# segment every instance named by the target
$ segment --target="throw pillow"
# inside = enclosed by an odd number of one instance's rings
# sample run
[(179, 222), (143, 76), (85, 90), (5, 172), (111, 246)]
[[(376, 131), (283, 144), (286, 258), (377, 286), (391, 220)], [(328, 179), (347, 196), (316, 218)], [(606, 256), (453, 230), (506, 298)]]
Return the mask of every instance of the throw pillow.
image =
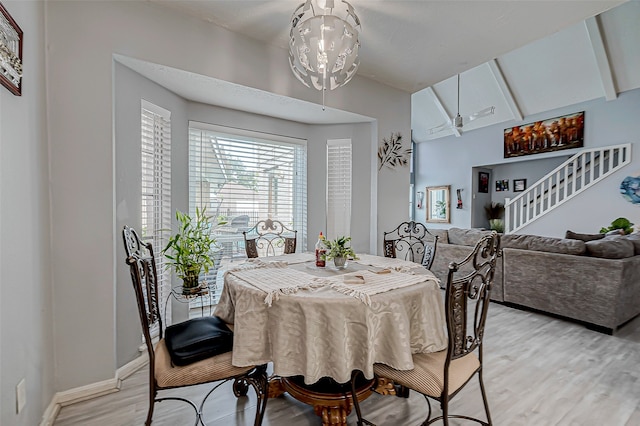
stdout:
[(572, 232), (571, 230), (567, 230), (565, 236), (566, 239), (572, 239), (579, 240), (587, 242), (588, 241), (598, 240), (603, 238), (606, 236), (603, 234), (584, 234)]
[(511, 234), (501, 237), (501, 248), (512, 248), (526, 250), (532, 250), (553, 253), (576, 255), (583, 255), (586, 251), (585, 242), (580, 240), (570, 239), (565, 239), (532, 235), (520, 234)]
[(626, 238), (621, 236), (616, 236), (592, 241), (586, 242), (587, 252), (590, 256), (609, 259), (620, 259), (634, 256), (634, 244)]
[(173, 364), (179, 366), (187, 365), (220, 354), (231, 351), (233, 346), (233, 333), (219, 317), (215, 316), (195, 318), (167, 327), (165, 331), (165, 343)]
[(640, 255), (640, 233), (634, 233), (626, 236), (627, 240), (631, 241), (633, 243), (634, 247), (634, 254), (636, 255)]

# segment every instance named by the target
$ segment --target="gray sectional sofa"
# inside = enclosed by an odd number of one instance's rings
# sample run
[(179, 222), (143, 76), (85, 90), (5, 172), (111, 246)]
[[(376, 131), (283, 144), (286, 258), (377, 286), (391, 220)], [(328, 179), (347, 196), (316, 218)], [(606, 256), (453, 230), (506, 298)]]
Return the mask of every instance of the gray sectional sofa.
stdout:
[[(640, 314), (640, 234), (625, 236), (609, 236), (601, 239), (568, 232), (568, 236), (582, 239), (554, 238), (518, 234), (502, 235), (501, 240), (502, 256), (498, 262), (491, 296), (492, 300), (534, 309), (583, 322), (595, 329), (611, 333), (621, 325)], [(449, 262), (464, 259), (481, 235), (491, 231), (452, 228), (448, 230), (429, 230), (440, 237), (434, 262), (431, 270), (445, 283)]]

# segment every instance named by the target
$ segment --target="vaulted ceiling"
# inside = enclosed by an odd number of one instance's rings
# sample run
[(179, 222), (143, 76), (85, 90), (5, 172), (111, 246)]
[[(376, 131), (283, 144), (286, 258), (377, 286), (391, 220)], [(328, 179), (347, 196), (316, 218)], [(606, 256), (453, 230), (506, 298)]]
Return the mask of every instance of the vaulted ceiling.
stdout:
[[(531, 114), (603, 96), (610, 99), (620, 92), (640, 87), (640, 12), (640, 0), (633, 0), (625, 4), (624, 0), (545, 1), (394, 1), (350, 0), (362, 22), (359, 75), (412, 93), (412, 125), (415, 140), (422, 141), (453, 134), (450, 129), (430, 135), (429, 130), (457, 112), (457, 95), (456, 74), (461, 73), (460, 114), (470, 114), (488, 106), (495, 106), (495, 113), (465, 126), (465, 132), (479, 127), (524, 117)], [(287, 50), (291, 13), (302, 0), (248, 1), (187, 1), (151, 0), (156, 4), (194, 15), (230, 30)]]

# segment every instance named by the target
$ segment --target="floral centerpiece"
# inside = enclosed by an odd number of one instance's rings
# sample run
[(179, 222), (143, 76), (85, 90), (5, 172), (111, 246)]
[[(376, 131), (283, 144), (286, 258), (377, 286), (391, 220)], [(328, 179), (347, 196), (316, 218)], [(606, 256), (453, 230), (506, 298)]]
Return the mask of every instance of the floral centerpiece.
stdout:
[(359, 259), (350, 245), (346, 245), (351, 241), (351, 237), (342, 236), (330, 241), (323, 236), (323, 241), (327, 249), (324, 255), (325, 260), (329, 260), (333, 259), (334, 265), (338, 268), (345, 268), (347, 259)]

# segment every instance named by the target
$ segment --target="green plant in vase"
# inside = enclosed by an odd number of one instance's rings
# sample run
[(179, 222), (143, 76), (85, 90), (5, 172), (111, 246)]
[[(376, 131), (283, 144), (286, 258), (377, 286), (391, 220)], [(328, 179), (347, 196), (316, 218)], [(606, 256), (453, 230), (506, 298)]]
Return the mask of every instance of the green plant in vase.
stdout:
[(195, 218), (191, 218), (188, 214), (176, 210), (176, 218), (178, 222), (178, 232), (170, 238), (162, 252), (168, 260), (167, 267), (175, 269), (176, 275), (183, 280), (183, 294), (189, 294), (196, 292), (199, 287), (199, 276), (201, 272), (207, 273), (214, 265), (213, 249), (215, 241), (211, 234), (213, 228), (210, 217), (206, 215), (206, 208), (200, 209), (196, 208)]
[(605, 227), (601, 228), (600, 233), (605, 234), (618, 230), (619, 233), (624, 235), (632, 233), (634, 228), (633, 227), (634, 224), (630, 222), (627, 218), (618, 218), (613, 221), (609, 227)]
[(333, 259), (334, 263), (337, 268), (345, 268), (347, 259), (359, 259), (350, 245), (346, 245), (351, 241), (351, 237), (342, 236), (330, 241), (323, 236), (323, 241), (327, 249), (326, 253), (324, 255), (324, 260), (329, 260)]
[(504, 214), (504, 205), (501, 203), (492, 202), (484, 206), (485, 213), (490, 225), (490, 229), (500, 232), (504, 232), (504, 222), (502, 218)]

